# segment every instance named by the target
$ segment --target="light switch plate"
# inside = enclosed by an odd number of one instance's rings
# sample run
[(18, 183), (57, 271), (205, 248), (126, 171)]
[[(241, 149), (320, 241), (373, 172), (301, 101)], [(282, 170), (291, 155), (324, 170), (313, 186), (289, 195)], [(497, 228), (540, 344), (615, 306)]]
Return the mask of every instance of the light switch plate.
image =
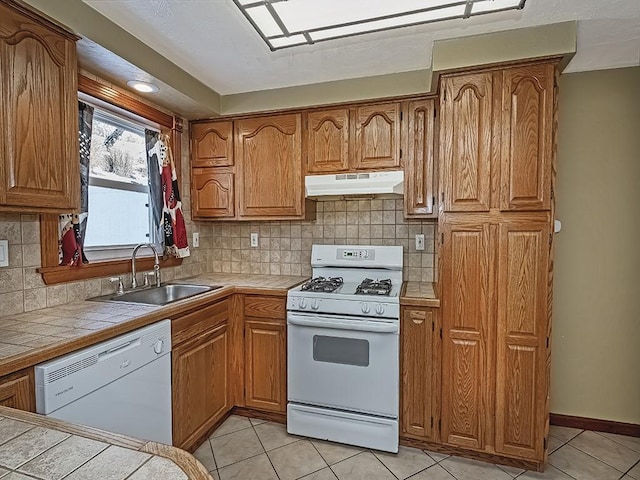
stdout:
[(417, 251), (423, 251), (425, 248), (425, 235), (423, 234), (416, 234), (415, 239), (415, 247)]
[(250, 236), (250, 246), (254, 248), (259, 246), (259, 240), (258, 233), (251, 233)]
[(198, 248), (199, 246), (199, 232), (193, 232), (193, 239), (192, 244), (194, 248)]
[(8, 267), (9, 265), (8, 240), (0, 240), (0, 267)]

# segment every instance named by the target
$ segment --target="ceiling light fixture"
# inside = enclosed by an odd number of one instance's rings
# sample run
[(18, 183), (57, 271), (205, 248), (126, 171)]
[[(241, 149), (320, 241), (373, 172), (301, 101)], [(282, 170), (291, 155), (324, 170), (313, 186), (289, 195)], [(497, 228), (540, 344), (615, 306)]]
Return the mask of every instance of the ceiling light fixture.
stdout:
[(157, 93), (159, 90), (157, 86), (151, 83), (142, 81), (131, 80), (127, 81), (127, 85), (132, 88), (140, 92), (145, 93)]
[(279, 49), (367, 33), (453, 19), (464, 18), (508, 10), (523, 9), (526, 0), (369, 0), (365, 2), (359, 0), (233, 0), (272, 51)]

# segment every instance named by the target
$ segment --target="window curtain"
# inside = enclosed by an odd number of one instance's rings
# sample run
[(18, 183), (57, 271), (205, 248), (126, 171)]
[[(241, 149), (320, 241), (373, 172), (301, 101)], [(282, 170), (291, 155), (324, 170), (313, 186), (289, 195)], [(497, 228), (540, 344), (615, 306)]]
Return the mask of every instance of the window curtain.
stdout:
[(176, 172), (168, 135), (150, 130), (145, 130), (150, 194), (150, 201), (155, 229), (155, 240), (163, 240), (165, 254), (181, 258), (190, 256), (178, 185)]
[(79, 101), (78, 106), (79, 132), (80, 180), (80, 214), (63, 214), (59, 216), (59, 251), (60, 265), (78, 266), (89, 263), (84, 253), (84, 243), (88, 214), (88, 197), (89, 175), (92, 123), (94, 108), (91, 106)]

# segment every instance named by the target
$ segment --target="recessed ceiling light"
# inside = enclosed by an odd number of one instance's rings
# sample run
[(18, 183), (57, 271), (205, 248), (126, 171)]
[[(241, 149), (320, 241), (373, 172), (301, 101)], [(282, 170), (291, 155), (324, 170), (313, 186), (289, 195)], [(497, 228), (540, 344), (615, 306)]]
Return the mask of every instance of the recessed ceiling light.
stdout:
[(155, 93), (159, 91), (158, 87), (152, 83), (141, 81), (137, 81), (131, 80), (127, 81), (127, 85), (132, 88), (140, 92), (147, 93)]
[(272, 51), (279, 49), (372, 32), (453, 19), (464, 18), (507, 10), (522, 9), (527, 0), (368, 0), (365, 8), (361, 0), (233, 0), (237, 6), (267, 44)]

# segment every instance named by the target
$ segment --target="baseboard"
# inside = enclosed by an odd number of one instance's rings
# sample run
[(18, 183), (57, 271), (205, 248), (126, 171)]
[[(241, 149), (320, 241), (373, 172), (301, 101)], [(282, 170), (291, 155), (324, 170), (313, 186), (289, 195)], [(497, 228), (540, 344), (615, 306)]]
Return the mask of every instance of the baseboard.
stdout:
[(636, 437), (640, 437), (640, 424), (627, 423), (598, 419), (550, 413), (550, 424), (552, 425), (576, 428), (587, 430), (597, 431), (624, 435)]
[(286, 424), (286, 413), (282, 412), (272, 412), (244, 407), (235, 406), (232, 410), (232, 414), (269, 421), (277, 423)]

